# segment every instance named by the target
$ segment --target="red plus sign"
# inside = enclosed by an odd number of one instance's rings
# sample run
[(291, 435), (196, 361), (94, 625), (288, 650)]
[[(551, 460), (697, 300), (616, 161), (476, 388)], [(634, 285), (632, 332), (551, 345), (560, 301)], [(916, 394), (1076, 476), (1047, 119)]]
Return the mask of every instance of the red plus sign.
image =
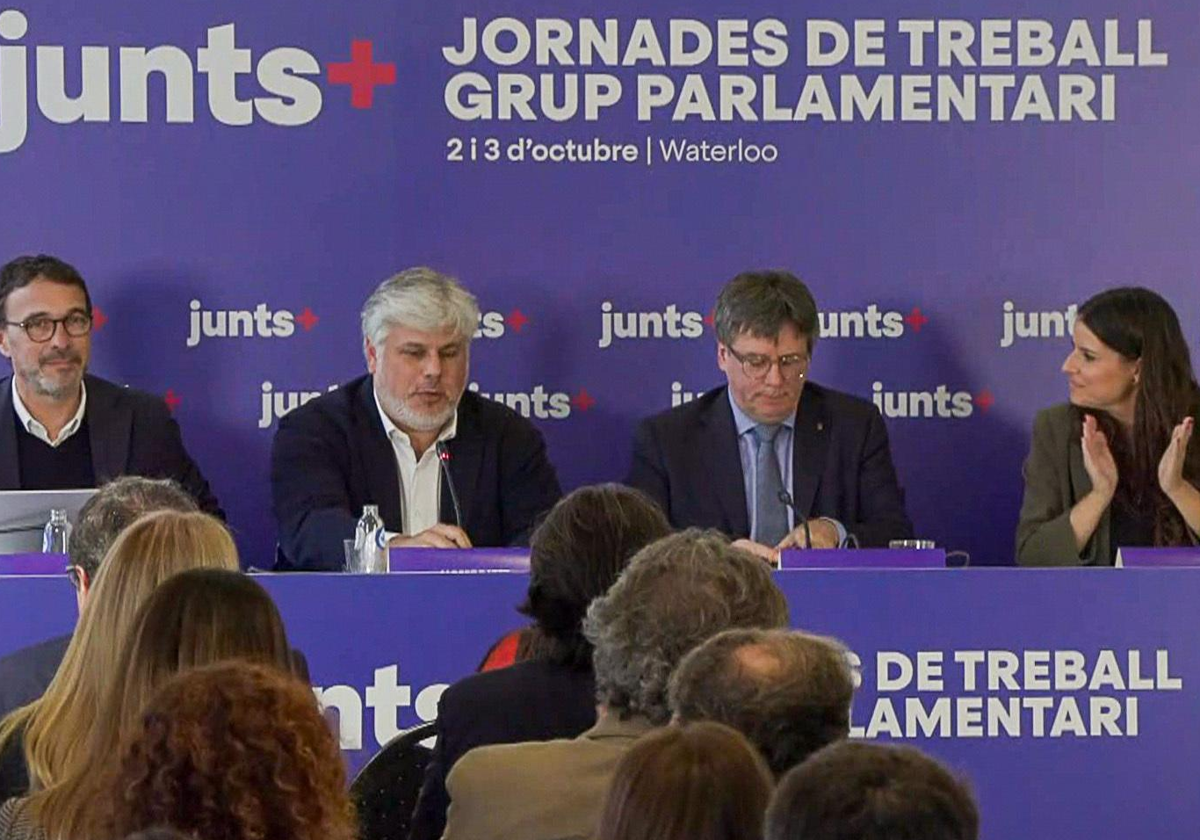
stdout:
[(173, 412), (175, 409), (181, 402), (181, 397), (177, 396), (172, 388), (167, 390), (164, 400), (168, 406), (169, 410)]
[(303, 327), (306, 332), (310, 330), (319, 321), (319, 317), (314, 314), (307, 305), (302, 312), (294, 318)]
[(581, 388), (577, 394), (572, 398), (572, 402), (578, 410), (585, 412), (595, 405), (596, 401), (587, 391), (586, 388)]
[(391, 85), (396, 83), (396, 68), (394, 63), (373, 63), (373, 43), (368, 40), (354, 40), (351, 47), (351, 61), (347, 63), (333, 63), (328, 66), (328, 79), (330, 84), (343, 84), (351, 86), (351, 106), (357, 109), (367, 109), (372, 107), (374, 86), (379, 85)]
[(106, 324), (109, 319), (98, 306), (93, 306), (92, 311), (92, 321), (94, 330), (98, 331)]
[(919, 332), (922, 328), (930, 319), (923, 315), (919, 307), (914, 306), (911, 313), (903, 319), (912, 327), (914, 332)]
[(715, 310), (711, 310), (703, 319), (705, 324), (711, 327), (715, 325)]
[(525, 325), (529, 322), (529, 318), (518, 309), (513, 309), (506, 317), (507, 323), (512, 327), (515, 332), (520, 333)]
[(993, 396), (988, 389), (985, 389), (975, 396), (973, 401), (980, 407), (982, 411), (986, 413), (992, 406), (996, 402)]

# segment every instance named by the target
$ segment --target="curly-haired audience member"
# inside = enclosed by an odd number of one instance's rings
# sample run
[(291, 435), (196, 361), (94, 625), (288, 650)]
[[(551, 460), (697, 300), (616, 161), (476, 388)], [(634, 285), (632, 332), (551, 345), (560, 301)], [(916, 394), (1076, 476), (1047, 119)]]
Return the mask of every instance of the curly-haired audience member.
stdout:
[(231, 662), (188, 670), (169, 680), (153, 695), (123, 746), (117, 769), (106, 776), (92, 810), (93, 822), (81, 835), (96, 840), (120, 840), (135, 830), (166, 825), (192, 837), (226, 840), (353, 840), (355, 828), (339, 747), (308, 686), (278, 668)]
[(968, 786), (916, 748), (841, 741), (823, 749), (786, 774), (778, 786), (767, 811), (765, 840), (977, 840), (980, 816)]
[(664, 728), (639, 740), (619, 762), (601, 816), (597, 840), (761, 840), (764, 814), (771, 792), (772, 778), (762, 758), (744, 736), (723, 724), (704, 722)]
[(72, 768), (58, 783), (7, 806), (53, 839), (93, 838), (86, 829), (100, 795), (97, 771), (108, 763), (136, 725), (140, 711), (154, 691), (177, 672), (233, 659), (273, 666), (276, 670), (294, 677), (292, 659), (281, 618), (271, 598), (257, 582), (238, 572), (213, 569), (192, 569), (168, 579), (143, 603), (123, 644), (114, 672), (120, 677), (110, 682), (85, 739), (77, 747)]
[(537, 840), (592, 835), (617, 762), (641, 735), (670, 721), (667, 699), (668, 678), (685, 653), (717, 632), (734, 627), (786, 627), (787, 605), (766, 564), (752, 554), (732, 546), (722, 533), (692, 529), (662, 538), (638, 552), (609, 591), (591, 603), (582, 627), (592, 645), (598, 709), (596, 725), (574, 739), (484, 746), (468, 752), (451, 770), (446, 782), (450, 800), (444, 840)]

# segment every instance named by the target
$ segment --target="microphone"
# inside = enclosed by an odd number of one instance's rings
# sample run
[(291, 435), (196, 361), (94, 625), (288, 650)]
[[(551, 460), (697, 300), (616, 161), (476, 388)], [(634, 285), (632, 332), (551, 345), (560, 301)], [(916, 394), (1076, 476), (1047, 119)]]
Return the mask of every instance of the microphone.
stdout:
[(806, 513), (800, 511), (794, 503), (791, 495), (786, 489), (780, 488), (777, 498), (783, 505), (792, 510), (803, 525), (805, 538), (805, 544), (804, 548), (808, 549), (812, 547), (810, 527), (808, 523), (808, 517)]
[(461, 510), (458, 497), (453, 479), (449, 469), (449, 465), (452, 457), (448, 449), (443, 441), (436, 441), (435, 450), (443, 476), (448, 488), (454, 512), (457, 527), (463, 528)]
[[(800, 511), (794, 503), (790, 493), (785, 489), (781, 489), (778, 494), (778, 498), (781, 503), (793, 510), (798, 518), (802, 518), (804, 525), (805, 538), (807, 543), (806, 547), (811, 548), (811, 534), (808, 522), (808, 516)], [(855, 534), (847, 532), (845, 542), (842, 547), (852, 547), (856, 549), (860, 548), (858, 540)]]

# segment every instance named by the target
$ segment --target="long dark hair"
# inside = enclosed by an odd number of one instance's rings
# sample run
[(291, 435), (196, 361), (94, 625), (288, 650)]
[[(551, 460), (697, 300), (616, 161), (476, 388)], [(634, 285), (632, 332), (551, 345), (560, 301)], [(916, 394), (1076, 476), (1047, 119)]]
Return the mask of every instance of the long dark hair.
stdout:
[(606, 592), (637, 551), (671, 532), (670, 524), (657, 504), (641, 491), (614, 483), (579, 488), (559, 501), (534, 531), (530, 539), (531, 573), (527, 597), (518, 610), (536, 620), (535, 632), (526, 639), (518, 658), (540, 658), (575, 667), (590, 667), (592, 648), (579, 629), (590, 601)]
[[(1157, 469), (1175, 426), (1187, 416), (1195, 416), (1200, 409), (1200, 389), (1191, 365), (1189, 349), (1177, 316), (1169, 303), (1154, 291), (1138, 287), (1108, 289), (1087, 300), (1079, 310), (1077, 318), (1105, 344), (1130, 361), (1141, 361), (1141, 366), (1131, 435), (1123, 435), (1116, 420), (1105, 411), (1080, 410), (1080, 422), (1085, 413), (1094, 415), (1110, 443), (1119, 474), (1116, 502), (1135, 512), (1152, 513), (1155, 545), (1178, 545), (1186, 542), (1186, 523), (1158, 485)], [(1189, 446), (1184, 467), (1184, 478), (1194, 482), (1200, 474), (1200, 447)]]

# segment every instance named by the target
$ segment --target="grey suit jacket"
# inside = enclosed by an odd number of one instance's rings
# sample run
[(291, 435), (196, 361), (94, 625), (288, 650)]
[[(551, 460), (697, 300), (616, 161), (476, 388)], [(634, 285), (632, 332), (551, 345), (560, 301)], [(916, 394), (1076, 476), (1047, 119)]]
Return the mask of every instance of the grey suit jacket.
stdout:
[(594, 837), (607, 789), (620, 759), (637, 738), (654, 728), (644, 717), (621, 721), (607, 716), (576, 739), (569, 739), (482, 747), (468, 752), (454, 766), (445, 783), (451, 800), (443, 840), (561, 840)]
[(1098, 526), (1082, 552), (1078, 552), (1069, 518), (1072, 507), (1092, 490), (1092, 484), (1084, 466), (1077, 415), (1070, 404), (1064, 403), (1041, 411), (1035, 416), (1030, 453), (1023, 466), (1025, 485), (1016, 538), (1016, 558), (1019, 565), (1037, 566), (1112, 565), (1115, 551), (1110, 544), (1110, 512), (1106, 510)]

